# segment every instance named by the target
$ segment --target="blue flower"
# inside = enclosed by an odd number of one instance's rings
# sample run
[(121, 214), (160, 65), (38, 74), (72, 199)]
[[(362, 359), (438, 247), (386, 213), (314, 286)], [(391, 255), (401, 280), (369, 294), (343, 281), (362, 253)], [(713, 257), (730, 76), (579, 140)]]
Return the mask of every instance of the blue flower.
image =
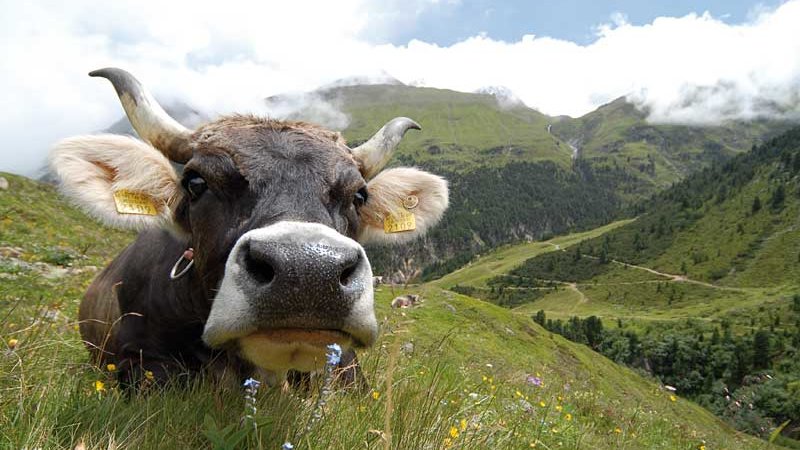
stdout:
[(247, 388), (250, 388), (257, 389), (261, 386), (259, 381), (252, 378), (248, 378), (248, 379), (244, 381), (243, 386)]
[(338, 364), (341, 359), (342, 350), (339, 345), (334, 343), (327, 346), (328, 351), (326, 357), (327, 355), (327, 364), (332, 366)]
[(286, 442), (282, 445), (281, 450), (290, 450), (294, 449), (294, 446), (290, 442)]

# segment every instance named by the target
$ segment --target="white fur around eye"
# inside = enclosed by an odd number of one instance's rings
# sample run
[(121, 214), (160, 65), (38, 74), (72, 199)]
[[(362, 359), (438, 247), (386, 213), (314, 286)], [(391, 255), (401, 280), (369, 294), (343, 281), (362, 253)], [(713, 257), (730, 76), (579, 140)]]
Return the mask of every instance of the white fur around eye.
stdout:
[[(423, 235), (441, 219), (449, 203), (447, 182), (443, 178), (414, 168), (396, 168), (383, 171), (373, 178), (368, 184), (369, 200), (360, 210), (361, 224), (358, 240), (363, 244), (372, 243), (397, 244), (410, 241)], [(416, 229), (412, 231), (393, 233), (385, 233), (383, 227), (384, 218), (392, 212), (403, 208), (403, 200), (410, 195), (418, 197), (418, 204), (410, 211), (415, 215)]]
[[(121, 228), (140, 229), (162, 225), (171, 222), (171, 207), (179, 199), (180, 191), (177, 176), (168, 159), (150, 145), (130, 137), (106, 134), (78, 136), (62, 140), (52, 150), (49, 159), (49, 165), (59, 181), (60, 191), (88, 213), (108, 225)], [(158, 212), (155, 216), (118, 213), (113, 197), (114, 191), (125, 190), (142, 193), (152, 198)]]

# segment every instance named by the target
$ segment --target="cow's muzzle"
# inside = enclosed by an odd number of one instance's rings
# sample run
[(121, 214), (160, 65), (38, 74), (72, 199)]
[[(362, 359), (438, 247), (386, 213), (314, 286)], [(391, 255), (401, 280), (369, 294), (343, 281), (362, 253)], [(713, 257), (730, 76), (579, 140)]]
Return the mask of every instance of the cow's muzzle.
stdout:
[(346, 347), (367, 347), (377, 338), (377, 325), (373, 307), (372, 272), (363, 248), (356, 242), (321, 224), (294, 222), (280, 222), (271, 226), (250, 231), (238, 240), (229, 256), (220, 289), (215, 298), (203, 335), (204, 342), (213, 347), (236, 343), (243, 355), (256, 365), (273, 370), (315, 370), (325, 363), (325, 346), (336, 343)]

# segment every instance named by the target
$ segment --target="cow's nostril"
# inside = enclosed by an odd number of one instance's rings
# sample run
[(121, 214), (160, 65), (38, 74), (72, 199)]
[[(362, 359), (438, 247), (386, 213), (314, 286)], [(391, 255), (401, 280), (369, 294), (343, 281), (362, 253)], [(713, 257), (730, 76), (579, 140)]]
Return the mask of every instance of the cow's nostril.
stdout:
[(348, 267), (344, 269), (340, 276), (340, 280), (339, 281), (341, 286), (346, 287), (350, 284), (352, 280), (360, 261), (360, 257), (358, 262), (357, 261)]
[(245, 256), (245, 262), (248, 273), (252, 276), (255, 281), (261, 284), (268, 284), (272, 282), (275, 277), (275, 270), (271, 264), (264, 260), (254, 258), (252, 254), (249, 251)]

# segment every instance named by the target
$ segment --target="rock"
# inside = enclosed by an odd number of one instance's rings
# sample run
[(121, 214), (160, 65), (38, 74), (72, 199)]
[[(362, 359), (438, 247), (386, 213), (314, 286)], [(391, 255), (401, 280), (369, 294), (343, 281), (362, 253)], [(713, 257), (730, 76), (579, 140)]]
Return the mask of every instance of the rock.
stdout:
[(7, 179), (3, 177), (0, 177), (0, 190), (6, 190), (9, 188), (9, 184)]
[(400, 351), (406, 354), (412, 354), (414, 350), (414, 346), (413, 342), (407, 342), (402, 345)]

